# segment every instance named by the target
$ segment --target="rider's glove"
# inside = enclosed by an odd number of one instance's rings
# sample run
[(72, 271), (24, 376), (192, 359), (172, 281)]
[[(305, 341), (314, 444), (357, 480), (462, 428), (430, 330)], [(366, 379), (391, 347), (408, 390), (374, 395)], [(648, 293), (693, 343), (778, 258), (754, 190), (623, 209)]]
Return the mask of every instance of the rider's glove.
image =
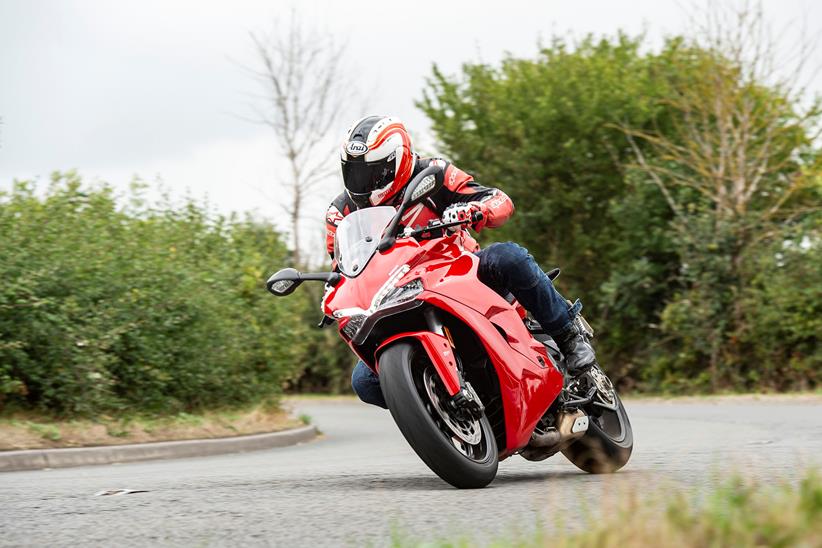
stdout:
[[(484, 227), (487, 216), (482, 203), (478, 202), (461, 203), (453, 204), (445, 209), (442, 215), (442, 222), (447, 224), (457, 222), (463, 222), (470, 223), (477, 232)], [(475, 220), (478, 216), (482, 218)]]

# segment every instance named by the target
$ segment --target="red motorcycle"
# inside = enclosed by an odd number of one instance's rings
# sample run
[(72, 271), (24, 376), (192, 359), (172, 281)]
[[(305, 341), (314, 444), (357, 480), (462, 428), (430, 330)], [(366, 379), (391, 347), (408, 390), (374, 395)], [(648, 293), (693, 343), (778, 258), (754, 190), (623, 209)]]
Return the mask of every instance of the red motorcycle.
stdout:
[[(414, 451), (443, 480), (461, 489), (487, 486), (496, 476), (499, 461), (516, 453), (536, 462), (560, 452), (579, 468), (590, 473), (614, 472), (626, 464), (633, 448), (632, 430), (624, 407), (609, 378), (596, 366), (575, 378), (564, 373), (563, 358), (556, 344), (511, 296), (500, 295), (477, 279), (478, 258), (463, 248), (461, 225), (481, 219), (445, 224), (436, 220), (419, 229), (399, 226), (404, 213), (440, 189), (435, 175), (439, 167), (431, 166), (420, 173), (408, 184), (400, 207), (372, 207), (356, 211), (342, 219), (336, 232), (335, 257), (339, 272), (301, 273), (291, 267), (277, 272), (267, 281), (267, 289), (276, 296), (288, 295), (305, 280), (326, 282), (321, 327), (336, 321), (340, 334), (354, 352), (379, 375), (381, 389), (395, 422)], [(576, 317), (588, 337), (594, 336), (585, 319)], [(555, 270), (548, 274), (553, 279), (560, 271)]]

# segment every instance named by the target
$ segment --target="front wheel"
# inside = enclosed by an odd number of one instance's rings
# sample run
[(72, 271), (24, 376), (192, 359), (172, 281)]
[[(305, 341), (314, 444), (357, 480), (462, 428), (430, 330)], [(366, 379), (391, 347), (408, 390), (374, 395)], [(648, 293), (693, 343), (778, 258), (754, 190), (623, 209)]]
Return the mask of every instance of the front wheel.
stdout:
[(406, 342), (399, 342), (384, 350), (379, 359), (380, 386), (393, 418), (407, 441), (429, 468), (445, 481), (458, 488), (479, 488), (488, 485), (495, 477), (498, 466), (497, 446), (490, 424), (484, 415), (479, 419), (458, 418), (447, 404), (449, 396), (427, 355), (418, 345)]
[(582, 470), (591, 473), (611, 473), (620, 469), (629, 461), (633, 448), (633, 439), (632, 428), (625, 408), (610, 380), (596, 364), (591, 370), (575, 381), (569, 388), (575, 388), (579, 392), (587, 391), (591, 386), (596, 386), (597, 392), (594, 402), (584, 408), (589, 416), (589, 426), (585, 435), (566, 448), (562, 452), (572, 463)]

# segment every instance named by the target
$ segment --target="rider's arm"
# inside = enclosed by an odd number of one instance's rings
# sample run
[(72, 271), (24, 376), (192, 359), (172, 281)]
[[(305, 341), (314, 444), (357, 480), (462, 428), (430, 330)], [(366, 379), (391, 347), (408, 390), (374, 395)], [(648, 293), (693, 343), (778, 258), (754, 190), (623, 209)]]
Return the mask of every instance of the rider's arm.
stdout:
[(483, 220), (474, 224), (473, 228), (478, 231), (485, 227), (495, 228), (503, 225), (511, 216), (515, 209), (512, 201), (504, 192), (495, 188), (485, 187), (474, 181), (473, 177), (449, 163), (444, 173), (444, 187), (447, 203), (443, 204), (447, 207), (457, 204), (471, 204), (472, 208), (483, 213)]
[(336, 199), (329, 207), (326, 214), (326, 246), (329, 254), (333, 259), (334, 253), (334, 245), (336, 232), (339, 222), (343, 219), (344, 215), (339, 208)]

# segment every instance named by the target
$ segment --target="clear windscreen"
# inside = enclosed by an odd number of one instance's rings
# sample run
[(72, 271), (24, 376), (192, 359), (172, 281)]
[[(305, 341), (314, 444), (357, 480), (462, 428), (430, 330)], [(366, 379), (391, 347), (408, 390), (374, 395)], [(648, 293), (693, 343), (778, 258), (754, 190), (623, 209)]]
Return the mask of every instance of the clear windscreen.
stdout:
[(335, 259), (342, 273), (351, 278), (361, 273), (376, 250), (385, 229), (396, 213), (395, 208), (388, 206), (380, 206), (362, 209), (354, 212), (345, 217), (338, 225), (335, 240)]

